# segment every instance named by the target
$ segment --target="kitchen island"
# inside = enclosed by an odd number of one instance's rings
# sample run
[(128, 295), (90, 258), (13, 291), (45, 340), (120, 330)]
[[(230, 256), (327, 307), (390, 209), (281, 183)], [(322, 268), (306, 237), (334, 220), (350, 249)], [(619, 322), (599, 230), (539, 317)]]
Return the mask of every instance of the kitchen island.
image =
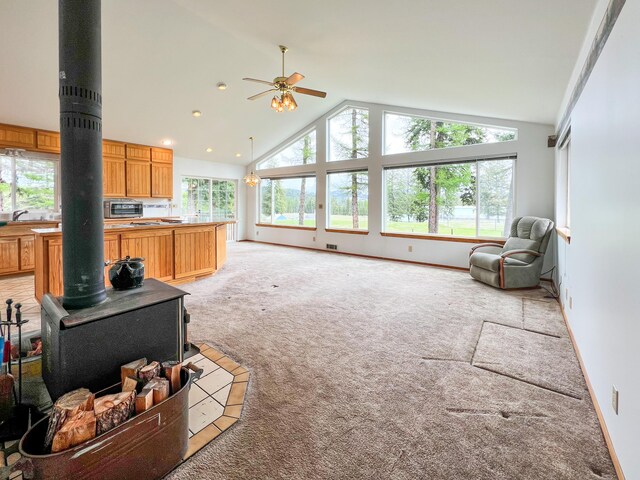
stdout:
[[(226, 225), (235, 221), (217, 221), (197, 219), (184, 220), (178, 223), (173, 219), (146, 221), (137, 218), (135, 222), (105, 223), (104, 244), (105, 261), (114, 261), (127, 256), (144, 258), (145, 278), (154, 278), (172, 284), (186, 283), (214, 273), (221, 268), (226, 259)], [(60, 228), (33, 229), (35, 236), (35, 295), (39, 302), (46, 292), (60, 297), (63, 293), (62, 260), (62, 234)], [(105, 283), (109, 288), (108, 265), (105, 269)]]

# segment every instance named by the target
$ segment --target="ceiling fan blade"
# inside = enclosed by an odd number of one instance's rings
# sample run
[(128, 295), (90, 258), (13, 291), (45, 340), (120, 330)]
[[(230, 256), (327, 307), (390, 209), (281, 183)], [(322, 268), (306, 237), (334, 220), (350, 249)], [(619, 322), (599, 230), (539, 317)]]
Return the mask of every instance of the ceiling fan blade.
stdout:
[(302, 93), (300, 94), (310, 95), (322, 98), (325, 98), (327, 94), (324, 92), (316, 90), (299, 87), (295, 87), (294, 89), (296, 93)]
[(306, 77), (303, 75), (297, 72), (295, 72), (286, 79), (285, 82), (286, 83), (291, 86), (295, 84)]
[(277, 91), (277, 89), (273, 88), (275, 89), (270, 89), (266, 91), (259, 93), (250, 97), (248, 97), (248, 100), (254, 100), (263, 96), (273, 91)]
[(249, 81), (253, 82), (260, 83), (273, 86), (273, 82), (266, 81), (252, 78), (246, 78), (246, 77), (241, 80)]

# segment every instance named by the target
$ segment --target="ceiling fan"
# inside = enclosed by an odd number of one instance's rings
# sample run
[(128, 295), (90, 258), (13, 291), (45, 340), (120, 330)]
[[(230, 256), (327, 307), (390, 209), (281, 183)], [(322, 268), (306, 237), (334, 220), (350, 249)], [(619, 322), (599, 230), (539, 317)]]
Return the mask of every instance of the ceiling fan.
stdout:
[(292, 93), (297, 93), (314, 96), (322, 98), (326, 98), (326, 92), (294, 86), (296, 83), (305, 78), (302, 74), (296, 72), (285, 78), (284, 61), (285, 54), (288, 50), (287, 46), (280, 45), (279, 47), (282, 53), (282, 76), (276, 77), (272, 82), (250, 78), (243, 78), (243, 80), (265, 84), (273, 87), (268, 90), (249, 97), (248, 100), (254, 100), (275, 91), (280, 93), (280, 98), (277, 92), (271, 102), (271, 107), (278, 112), (282, 112), (286, 109), (292, 111), (298, 107)]

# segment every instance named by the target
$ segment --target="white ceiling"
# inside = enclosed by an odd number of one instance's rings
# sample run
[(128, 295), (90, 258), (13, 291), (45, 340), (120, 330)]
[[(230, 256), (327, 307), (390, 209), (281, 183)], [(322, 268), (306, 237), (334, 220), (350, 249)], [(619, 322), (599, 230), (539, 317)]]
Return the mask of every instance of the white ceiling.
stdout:
[[(175, 140), (175, 155), (243, 165), (250, 163), (249, 136), (254, 135), (256, 158), (345, 99), (544, 123), (553, 123), (597, 0), (451, 0), (368, 0), (283, 1), (139, 0), (104, 0), (102, 4), (103, 62), (103, 130), (106, 138), (156, 145), (165, 137)], [(0, 121), (57, 130), (57, 0), (0, 0), (0, 59)], [(297, 94), (299, 110), (277, 114), (269, 109), (270, 96), (251, 102), (245, 98), (263, 90), (261, 85), (241, 81), (244, 76), (271, 80), (280, 73), (279, 43), (288, 46), (286, 74), (298, 71), (308, 77), (298, 85), (328, 91), (326, 100)], [(224, 93), (214, 87), (221, 80), (230, 86)], [(202, 110), (203, 116), (197, 119), (190, 116), (193, 109)], [(215, 152), (204, 152), (209, 145)]]

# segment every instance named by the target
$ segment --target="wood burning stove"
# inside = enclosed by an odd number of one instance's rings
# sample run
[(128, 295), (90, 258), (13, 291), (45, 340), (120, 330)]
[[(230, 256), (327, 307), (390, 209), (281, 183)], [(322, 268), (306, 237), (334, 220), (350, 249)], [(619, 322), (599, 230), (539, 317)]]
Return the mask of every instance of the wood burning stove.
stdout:
[(53, 400), (69, 391), (83, 386), (95, 392), (120, 381), (120, 366), (138, 358), (144, 357), (164, 361), (175, 360), (182, 361), (186, 334), (185, 327), (184, 291), (168, 285), (154, 279), (148, 279), (141, 288), (119, 291), (108, 289), (106, 302), (85, 309), (67, 310), (61, 304), (59, 299), (47, 293), (42, 300), (43, 379)]

